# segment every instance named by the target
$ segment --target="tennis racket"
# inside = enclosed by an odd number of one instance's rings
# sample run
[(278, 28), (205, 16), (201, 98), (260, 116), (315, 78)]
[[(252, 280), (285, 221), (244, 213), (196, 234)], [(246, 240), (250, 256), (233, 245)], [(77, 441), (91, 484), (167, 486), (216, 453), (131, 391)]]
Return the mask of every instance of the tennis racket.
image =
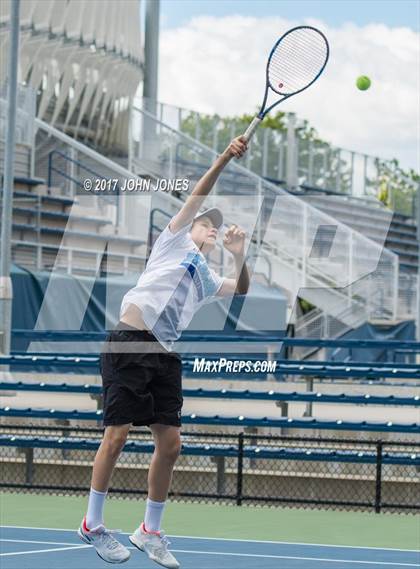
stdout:
[[(299, 26), (289, 30), (276, 42), (269, 55), (266, 70), (266, 82), (264, 98), (259, 113), (253, 120), (244, 134), (245, 139), (249, 140), (264, 117), (276, 106), (281, 102), (306, 89), (316, 81), (325, 69), (329, 56), (329, 44), (324, 34), (314, 27), (308, 26)], [(282, 97), (266, 108), (269, 90)]]

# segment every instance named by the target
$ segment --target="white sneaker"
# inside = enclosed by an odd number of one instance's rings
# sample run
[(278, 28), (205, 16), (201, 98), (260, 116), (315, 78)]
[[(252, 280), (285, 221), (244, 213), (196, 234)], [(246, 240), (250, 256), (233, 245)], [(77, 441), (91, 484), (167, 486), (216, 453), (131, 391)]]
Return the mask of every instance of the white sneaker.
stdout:
[(128, 538), (137, 548), (146, 553), (150, 559), (163, 566), (169, 569), (178, 569), (180, 565), (173, 555), (169, 552), (167, 548), (170, 543), (163, 531), (157, 532), (146, 532), (144, 526), (144, 521), (139, 528)]
[(130, 553), (128, 549), (114, 538), (111, 534), (120, 531), (118, 530), (107, 530), (103, 524), (89, 530), (86, 528), (86, 518), (84, 518), (80, 527), (77, 532), (81, 540), (86, 543), (93, 546), (96, 550), (98, 556), (108, 563), (122, 563), (126, 561), (130, 558)]

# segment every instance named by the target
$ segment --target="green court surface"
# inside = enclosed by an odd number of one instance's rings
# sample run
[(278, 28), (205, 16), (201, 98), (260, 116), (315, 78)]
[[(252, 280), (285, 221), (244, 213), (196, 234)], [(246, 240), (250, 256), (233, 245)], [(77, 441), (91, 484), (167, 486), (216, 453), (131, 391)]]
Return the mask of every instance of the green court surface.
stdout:
[[(171, 535), (276, 541), (315, 544), (342, 545), (387, 548), (420, 549), (420, 516), (397, 514), (382, 514), (275, 508), (244, 506), (240, 507), (214, 504), (184, 503), (168, 502), (164, 519), (164, 530)], [(72, 529), (77, 528), (85, 511), (88, 499), (78, 496), (60, 496), (1, 493), (0, 498), (0, 525), (19, 526)], [(107, 526), (120, 529), (126, 532), (131, 531), (142, 521), (144, 510), (144, 500), (132, 500), (108, 499), (105, 512)]]

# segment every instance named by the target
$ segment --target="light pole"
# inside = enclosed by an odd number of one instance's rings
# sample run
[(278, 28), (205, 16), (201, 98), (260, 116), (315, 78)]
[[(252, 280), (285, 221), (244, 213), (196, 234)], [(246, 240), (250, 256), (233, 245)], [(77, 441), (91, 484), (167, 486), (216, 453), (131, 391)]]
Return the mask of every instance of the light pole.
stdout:
[(3, 333), (0, 337), (0, 350), (7, 356), (10, 352), (12, 309), (12, 301), (13, 293), (10, 273), (11, 255), (11, 243), (13, 200), (13, 184), (15, 141), (16, 108), (17, 100), (17, 85), (19, 38), (19, 16), (20, 0), (12, 0), (10, 22), (11, 27), (8, 57), (8, 87), (7, 91), (8, 105), (4, 162), (3, 190), (2, 195), (3, 206), (2, 211), (2, 223), (0, 243), (0, 329)]
[[(152, 115), (156, 115), (157, 98), (158, 90), (158, 64), (160, 0), (147, 0), (145, 7), (145, 36), (144, 59), (143, 98), (144, 109)], [(149, 117), (143, 115), (142, 122), (142, 158), (148, 160), (154, 161), (158, 152), (158, 140), (156, 130), (156, 123)]]
[(420, 181), (417, 186), (416, 214), (417, 228), (417, 246), (418, 251), (417, 282), (417, 304), (416, 327), (416, 338), (420, 343)]

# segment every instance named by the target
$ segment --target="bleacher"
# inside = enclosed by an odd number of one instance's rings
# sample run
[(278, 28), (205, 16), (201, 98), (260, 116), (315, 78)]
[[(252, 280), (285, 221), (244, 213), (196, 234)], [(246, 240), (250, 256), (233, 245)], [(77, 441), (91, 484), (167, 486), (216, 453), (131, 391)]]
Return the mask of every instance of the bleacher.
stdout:
[[(420, 351), (420, 344), (415, 342), (338, 340), (313, 340), (290, 338), (277, 339), (277, 350), (273, 351), (274, 337), (258, 338), (244, 336), (243, 342), (260, 344), (259, 353), (228, 354), (223, 357), (254, 362), (264, 358), (264, 350), (270, 346), (270, 359), (276, 361), (276, 369), (248, 373), (243, 369), (234, 374), (221, 369), (217, 372), (203, 368), (198, 371), (193, 365), (204, 355), (199, 352), (199, 341), (226, 341), (225, 345), (242, 337), (214, 335), (208, 337), (190, 336), (189, 340), (198, 342), (197, 352), (183, 356), (184, 396), (185, 400), (183, 423), (203, 429), (206, 425), (224, 432), (239, 429), (256, 429), (269, 432), (319, 433), (323, 431), (336, 432), (382, 433), (387, 436), (416, 436), (420, 434), (419, 412), (420, 404), (420, 367), (415, 363), (401, 363), (392, 361), (392, 353), (403, 348), (413, 357)], [(15, 353), (6, 357), (0, 357), (0, 366), (6, 366), (13, 374), (13, 380), (0, 382), (3, 402), (0, 409), (0, 416), (5, 425), (12, 419), (23, 419), (28, 421), (47, 420), (53, 424), (57, 421), (66, 421), (76, 425), (102, 421), (101, 388), (98, 375), (99, 356), (95, 354), (39, 353)], [(281, 345), (309, 344), (336, 348), (340, 347), (370, 349), (381, 346), (389, 361), (382, 362), (352, 361), (295, 361), (281, 358)], [(23, 335), (51, 340), (80, 338), (102, 340), (104, 335), (99, 333), (52, 332), (48, 334), (27, 331)], [(212, 411), (217, 400), (217, 415)]]
[[(275, 373), (244, 375), (234, 379), (232, 374), (192, 372), (194, 354), (183, 356), (184, 398), (182, 448), (175, 472), (173, 493), (190, 497), (223, 498), (236, 504), (253, 503), (316, 504), (325, 488), (329, 488), (328, 499), (336, 506), (342, 502), (343, 492), (351, 494), (354, 507), (372, 508), (376, 511), (409, 511), (418, 508), (416, 489), (420, 464), (420, 366), (407, 363), (395, 363), (392, 353), (405, 349), (411, 357), (420, 351), (420, 342), (390, 342), (383, 347), (389, 362), (298, 362), (279, 360)], [(47, 354), (41, 352), (0, 358), (0, 364), (10, 370), (0, 383), (0, 460), (3, 470), (2, 487), (56, 491), (83, 490), (89, 478), (92, 459), (101, 442), (102, 390), (98, 374), (98, 356), (93, 354)], [(132, 429), (116, 469), (113, 492), (125, 496), (144, 493), (149, 457), (155, 447), (146, 429)], [(28, 331), (21, 334), (50, 340), (59, 338), (98, 337), (98, 333), (85, 334), (70, 332), (44, 334)], [(355, 340), (320, 340), (318, 345), (356, 347)], [(269, 345), (259, 338), (261, 354), (230, 357), (256, 360)], [(362, 341), (366, 349), (380, 345), (378, 341)], [(89, 376), (77, 373), (80, 365), (89, 367)], [(292, 345), (316, 340), (285, 339)], [(371, 499), (367, 501), (357, 498), (362, 489)], [(251, 345), (255, 338), (244, 336), (243, 341)], [(26, 367), (32, 371), (25, 373), (15, 371)], [(237, 338), (230, 336), (225, 341), (233, 343)]]
[(386, 233), (385, 247), (396, 253), (400, 260), (400, 269), (409, 273), (416, 273), (419, 253), (418, 249), (417, 230), (414, 219), (399, 213), (393, 213), (391, 222), (389, 226), (389, 213), (379, 207), (377, 201), (342, 195), (323, 195), (319, 192), (313, 193), (308, 186), (302, 197), (305, 201), (329, 214), (343, 223), (355, 229), (369, 238), (382, 244), (382, 236)]
[(137, 238), (116, 234), (114, 230), (114, 220), (105, 216), (93, 215), (89, 212), (84, 215), (70, 213), (77, 200), (61, 195), (60, 188), (47, 187), (43, 179), (19, 176), (15, 178), (12, 226), (12, 261), (21, 266), (35, 270), (55, 270), (77, 275), (89, 275), (94, 276), (100, 267), (107, 247), (112, 250), (106, 253), (108, 274), (116, 274), (139, 273), (144, 267), (147, 243)]

